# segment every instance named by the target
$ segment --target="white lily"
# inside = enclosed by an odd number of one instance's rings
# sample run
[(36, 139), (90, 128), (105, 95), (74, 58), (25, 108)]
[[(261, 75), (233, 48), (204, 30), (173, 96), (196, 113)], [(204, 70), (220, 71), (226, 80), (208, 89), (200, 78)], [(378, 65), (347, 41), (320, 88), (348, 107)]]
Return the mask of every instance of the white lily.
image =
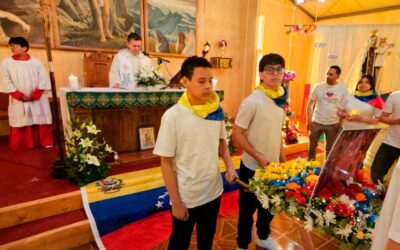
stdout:
[(86, 154), (86, 161), (89, 165), (90, 164), (97, 166), (100, 166), (100, 163), (97, 157), (90, 154)]
[(90, 147), (93, 145), (93, 141), (88, 138), (82, 139), (81, 137), (79, 144), (80, 145), (85, 148)]
[(95, 126), (94, 124), (92, 126), (88, 126), (86, 127), (88, 132), (88, 133), (95, 134), (96, 134), (102, 130), (97, 130), (96, 124)]
[(73, 135), (78, 138), (80, 138), (82, 136), (82, 132), (81, 131), (77, 129), (78, 130), (74, 130), (73, 132)]
[(106, 143), (105, 150), (106, 152), (111, 153), (113, 152), (112, 148), (107, 144)]

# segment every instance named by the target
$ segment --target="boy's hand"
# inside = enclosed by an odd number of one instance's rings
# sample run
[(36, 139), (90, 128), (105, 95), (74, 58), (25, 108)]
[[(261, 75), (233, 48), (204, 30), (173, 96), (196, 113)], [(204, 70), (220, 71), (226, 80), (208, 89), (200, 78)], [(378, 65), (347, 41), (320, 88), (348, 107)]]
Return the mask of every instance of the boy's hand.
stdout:
[(172, 207), (172, 215), (176, 218), (182, 221), (187, 221), (189, 217), (189, 213), (187, 208), (186, 207), (183, 202), (179, 202), (181, 203), (173, 204)]
[(259, 166), (264, 168), (265, 167), (269, 165), (270, 163), (270, 162), (263, 154), (259, 153), (256, 155), (258, 156), (257, 159), (256, 159)]
[(235, 169), (229, 169), (228, 171), (228, 168), (225, 174), (225, 178), (230, 184), (234, 184), (235, 182), (233, 181), (237, 178), (239, 178), (237, 174)]

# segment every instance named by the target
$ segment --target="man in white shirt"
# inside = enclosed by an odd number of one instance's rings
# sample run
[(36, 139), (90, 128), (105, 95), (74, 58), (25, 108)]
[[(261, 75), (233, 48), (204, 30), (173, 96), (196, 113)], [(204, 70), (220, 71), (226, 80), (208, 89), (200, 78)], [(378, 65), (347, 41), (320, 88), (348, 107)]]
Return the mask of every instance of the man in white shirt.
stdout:
[(381, 116), (380, 117), (380, 121), (389, 125), (390, 126), (381, 145), (378, 150), (373, 161), (371, 168), (371, 176), (372, 180), (376, 183), (379, 181), (383, 182), (383, 179), (386, 174), (395, 161), (399, 158), (400, 154), (400, 91), (395, 91), (389, 95), (385, 105)]
[(346, 86), (337, 82), (341, 74), (341, 70), (339, 66), (334, 65), (328, 69), (327, 74), (326, 83), (320, 83), (316, 85), (311, 93), (307, 106), (307, 128), (310, 132), (309, 137), (309, 143), (308, 160), (316, 160), (316, 150), (320, 136), (324, 133), (326, 142), (326, 157), (329, 153), (337, 136), (340, 126), (339, 122), (340, 120), (337, 114), (337, 108), (341, 106), (342, 100), (348, 92)]
[(142, 68), (153, 67), (150, 58), (143, 54), (141, 50), (142, 44), (142, 39), (140, 35), (136, 33), (130, 33), (127, 39), (127, 48), (121, 49), (115, 56), (113, 60), (109, 74), (109, 81), (110, 87), (114, 88), (135, 89), (137, 80), (136, 79), (136, 75)]

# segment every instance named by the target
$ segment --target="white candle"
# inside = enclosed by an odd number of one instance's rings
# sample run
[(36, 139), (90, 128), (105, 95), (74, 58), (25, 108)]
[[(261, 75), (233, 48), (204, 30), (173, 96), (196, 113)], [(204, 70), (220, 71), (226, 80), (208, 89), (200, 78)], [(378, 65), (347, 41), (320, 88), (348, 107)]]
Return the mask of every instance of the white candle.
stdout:
[(215, 78), (213, 78), (212, 81), (212, 86), (214, 90), (216, 90), (218, 86), (217, 87), (218, 80)]
[(79, 88), (78, 79), (75, 75), (71, 74), (69, 77), (70, 88), (74, 90), (78, 89)]

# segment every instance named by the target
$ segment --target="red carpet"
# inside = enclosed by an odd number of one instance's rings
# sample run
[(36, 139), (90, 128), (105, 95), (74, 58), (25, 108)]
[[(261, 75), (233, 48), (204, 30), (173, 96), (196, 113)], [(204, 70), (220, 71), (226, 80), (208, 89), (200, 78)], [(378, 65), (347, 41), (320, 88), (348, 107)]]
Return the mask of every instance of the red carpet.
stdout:
[(57, 157), (57, 147), (30, 149), (13, 152), (8, 147), (8, 137), (0, 137), (0, 174), (0, 207), (2, 207), (60, 194), (78, 190), (78, 188), (64, 179), (60, 180), (53, 179), (51, 176), (51, 169), (53, 160)]
[[(141, 250), (146, 249), (152, 249), (169, 237), (172, 223), (171, 215), (169, 211), (163, 211), (141, 220), (137, 221), (126, 226), (101, 238), (109, 250), (130, 249), (134, 250), (135, 249)], [(225, 194), (222, 196), (220, 212), (220, 216), (225, 216), (237, 213), (238, 211), (238, 191), (237, 190)]]
[[(58, 147), (46, 148), (40, 148), (17, 151), (11, 151), (8, 147), (8, 137), (3, 137), (0, 137), (0, 198), (0, 207), (3, 207), (34, 200), (70, 192), (80, 189), (76, 186), (65, 179), (54, 179), (51, 175), (51, 170), (54, 159), (58, 156)], [(149, 162), (130, 165), (124, 164), (124, 166), (114, 166), (110, 171), (109, 175), (113, 175), (123, 173), (159, 166), (159, 160), (157, 159)]]

